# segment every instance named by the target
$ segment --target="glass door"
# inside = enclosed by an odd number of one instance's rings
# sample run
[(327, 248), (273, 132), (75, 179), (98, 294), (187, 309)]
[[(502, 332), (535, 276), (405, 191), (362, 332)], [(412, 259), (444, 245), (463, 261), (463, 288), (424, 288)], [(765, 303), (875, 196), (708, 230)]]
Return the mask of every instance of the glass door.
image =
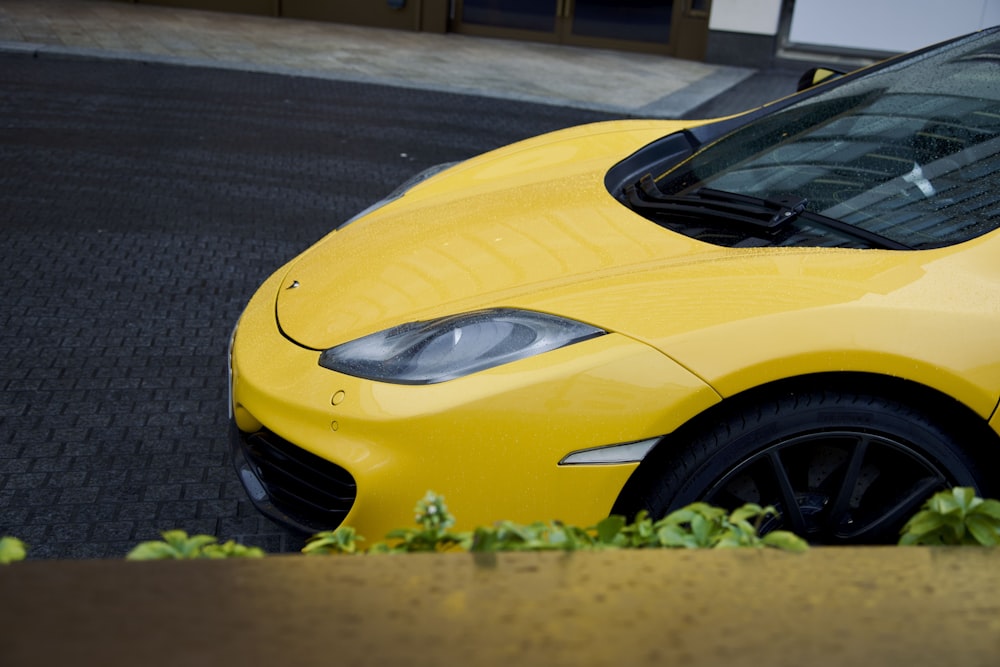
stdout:
[(545, 33), (555, 33), (561, 0), (464, 0), (461, 4), (461, 23), (473, 26), (488, 26), (501, 29), (535, 31)]
[(645, 42), (651, 45), (667, 45), (670, 41), (673, 18), (673, 0), (574, 0), (566, 3), (569, 7), (568, 18), (570, 22), (569, 29), (571, 38), (588, 40), (592, 39), (631, 42)]
[(576, 45), (652, 52), (673, 55), (672, 48), (677, 21), (684, 14), (680, 6), (689, 7), (693, 0), (548, 0), (453, 0), (452, 30), (462, 33)]

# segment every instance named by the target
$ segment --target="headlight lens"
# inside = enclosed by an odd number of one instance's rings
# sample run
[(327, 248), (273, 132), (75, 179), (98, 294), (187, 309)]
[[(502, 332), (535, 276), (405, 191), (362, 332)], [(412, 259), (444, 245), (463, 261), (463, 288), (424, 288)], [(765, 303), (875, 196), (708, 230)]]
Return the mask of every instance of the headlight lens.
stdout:
[(564, 318), (532, 311), (498, 308), (457, 315), (434, 320), (404, 324), (328, 349), (321, 354), (319, 364), (326, 368), (349, 375), (398, 384), (429, 384), (442, 382), (539, 354), (607, 333), (599, 328)]

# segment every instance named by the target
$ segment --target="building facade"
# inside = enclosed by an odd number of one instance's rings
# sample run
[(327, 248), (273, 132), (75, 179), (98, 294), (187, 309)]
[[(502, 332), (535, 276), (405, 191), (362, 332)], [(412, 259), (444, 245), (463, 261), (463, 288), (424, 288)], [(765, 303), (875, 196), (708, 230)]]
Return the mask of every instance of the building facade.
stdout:
[(879, 58), (911, 50), (970, 32), (1000, 24), (1000, 0), (713, 0), (705, 58), (711, 62), (763, 66), (782, 56), (811, 56), (815, 59)]
[(133, 2), (336, 22), (415, 31), (446, 32), (590, 47), (634, 50), (723, 64), (762, 67), (783, 56), (810, 55), (825, 58), (879, 58), (1000, 23), (1000, 0), (360, 0), (120, 0)]

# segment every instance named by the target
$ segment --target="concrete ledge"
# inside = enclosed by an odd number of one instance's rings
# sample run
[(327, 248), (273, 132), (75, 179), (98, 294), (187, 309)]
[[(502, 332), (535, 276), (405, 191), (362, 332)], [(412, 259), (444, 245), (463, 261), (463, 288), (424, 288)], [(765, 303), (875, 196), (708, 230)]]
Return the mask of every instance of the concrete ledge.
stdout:
[(255, 561), (45, 561), (20, 563), (0, 568), (0, 623), (4, 667), (45, 664), (142, 665), (387, 665), (718, 665), (929, 665), (996, 666), (1000, 648), (1000, 550), (973, 548), (814, 549), (805, 554), (750, 550), (723, 552), (640, 551), (596, 553), (510, 553), (481, 557), (466, 554), (332, 557), (281, 556)]
[(758, 68), (767, 68), (772, 65), (777, 47), (777, 37), (773, 35), (764, 35), (715, 30), (710, 30), (707, 37), (705, 61), (710, 63)]

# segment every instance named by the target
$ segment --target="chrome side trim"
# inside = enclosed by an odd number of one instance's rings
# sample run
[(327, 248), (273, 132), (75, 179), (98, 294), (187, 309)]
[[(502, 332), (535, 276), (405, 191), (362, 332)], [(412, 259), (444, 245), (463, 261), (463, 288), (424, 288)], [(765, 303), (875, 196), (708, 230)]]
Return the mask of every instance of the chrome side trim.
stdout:
[(567, 455), (560, 461), (558, 465), (592, 465), (630, 463), (641, 462), (649, 452), (663, 436), (640, 441), (600, 447), (576, 451)]

